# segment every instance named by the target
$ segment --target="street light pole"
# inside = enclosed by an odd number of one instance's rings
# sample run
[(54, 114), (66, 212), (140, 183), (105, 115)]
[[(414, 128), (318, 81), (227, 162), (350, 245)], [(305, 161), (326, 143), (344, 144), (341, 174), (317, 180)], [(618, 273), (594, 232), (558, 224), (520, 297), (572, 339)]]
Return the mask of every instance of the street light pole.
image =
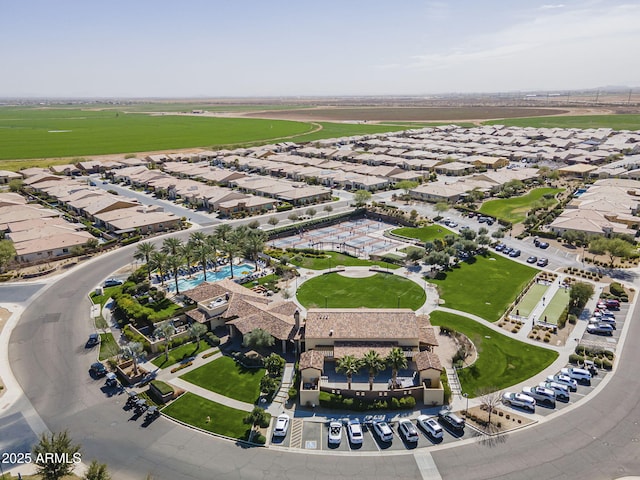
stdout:
[(468, 394), (466, 393), (462, 393), (463, 396), (466, 400), (465, 417), (468, 417)]

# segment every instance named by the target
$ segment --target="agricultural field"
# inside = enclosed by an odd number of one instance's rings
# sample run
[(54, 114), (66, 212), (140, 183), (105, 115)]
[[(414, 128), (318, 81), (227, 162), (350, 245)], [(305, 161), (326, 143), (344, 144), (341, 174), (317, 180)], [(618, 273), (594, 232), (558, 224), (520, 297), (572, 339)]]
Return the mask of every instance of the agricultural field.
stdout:
[[(490, 200), (483, 203), (479, 210), (481, 213), (492, 216), (496, 218), (514, 223), (521, 223), (526, 217), (528, 211), (532, 208), (533, 204), (541, 199), (548, 194), (554, 195), (563, 191), (562, 189), (550, 188), (537, 188), (522, 196), (503, 199)], [(558, 202), (554, 198), (554, 204)]]
[(568, 128), (578, 128), (582, 129), (597, 128), (611, 128), (615, 130), (640, 130), (640, 115), (629, 114), (615, 115), (604, 115), (564, 116), (513, 118), (487, 121), (482, 123), (487, 125), (496, 124), (521, 127)]

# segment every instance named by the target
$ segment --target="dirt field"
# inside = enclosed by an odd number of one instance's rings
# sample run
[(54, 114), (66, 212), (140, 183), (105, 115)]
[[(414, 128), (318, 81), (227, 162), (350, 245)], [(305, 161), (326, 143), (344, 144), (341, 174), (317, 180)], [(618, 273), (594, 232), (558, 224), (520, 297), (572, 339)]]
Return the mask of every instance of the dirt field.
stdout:
[(414, 107), (377, 106), (373, 107), (320, 107), (305, 109), (250, 112), (239, 114), (239, 116), (307, 121), (424, 121), (472, 121), (505, 118), (510, 118), (555, 115), (568, 114), (570, 110), (560, 109), (488, 106), (436, 107)]

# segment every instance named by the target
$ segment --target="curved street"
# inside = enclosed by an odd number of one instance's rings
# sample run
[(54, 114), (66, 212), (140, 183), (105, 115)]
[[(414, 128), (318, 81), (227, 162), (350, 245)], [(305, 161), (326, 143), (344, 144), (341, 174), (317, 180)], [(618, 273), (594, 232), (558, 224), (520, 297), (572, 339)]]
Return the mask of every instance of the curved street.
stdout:
[[(82, 444), (85, 464), (95, 458), (107, 464), (115, 479), (143, 479), (150, 473), (154, 479), (253, 479), (288, 478), (329, 479), (349, 477), (379, 479), (443, 478), (448, 479), (540, 478), (587, 479), (616, 478), (640, 473), (640, 387), (635, 370), (640, 358), (640, 350), (627, 344), (618, 360), (615, 372), (600, 391), (559, 415), (553, 413), (537, 426), (496, 438), (474, 438), (457, 443), (455, 448), (439, 447), (396, 455), (319, 455), (262, 448), (248, 448), (188, 429), (161, 418), (144, 428), (122, 409), (125, 399), (119, 396), (109, 398), (100, 389), (102, 383), (92, 380), (87, 373), (96, 353), (83, 347), (88, 334), (94, 330), (89, 314), (90, 302), (85, 294), (114, 271), (131, 261), (135, 245), (99, 257), (50, 282), (38, 291), (24, 293), (25, 300), (33, 294), (9, 340), (8, 356), (12, 370), (25, 395), (10, 407), (0, 409), (0, 447), (5, 451), (21, 451), (33, 442), (41, 419), (50, 431), (68, 429), (73, 439)], [(640, 337), (637, 313), (634, 309), (623, 341)], [(0, 289), (0, 303), (16, 303), (11, 290)]]

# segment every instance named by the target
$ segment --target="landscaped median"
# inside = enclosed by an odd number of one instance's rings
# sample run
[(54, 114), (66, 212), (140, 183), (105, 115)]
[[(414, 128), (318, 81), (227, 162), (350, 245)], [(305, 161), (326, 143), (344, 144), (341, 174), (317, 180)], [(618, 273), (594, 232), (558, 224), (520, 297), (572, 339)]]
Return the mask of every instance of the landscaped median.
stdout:
[(488, 327), (468, 318), (446, 312), (436, 310), (431, 313), (430, 317), (431, 323), (435, 326), (444, 326), (457, 331), (468, 337), (474, 344), (478, 352), (478, 358), (472, 366), (457, 370), (463, 392), (467, 393), (471, 396), (476, 396), (487, 391), (497, 391), (519, 383), (534, 376), (554, 362), (559, 355), (555, 351), (521, 342), (512, 338), (497, 332)]
[(187, 392), (162, 410), (163, 414), (182, 422), (206, 431), (236, 439), (247, 440), (251, 427), (242, 421), (249, 413), (235, 409), (209, 400)]

